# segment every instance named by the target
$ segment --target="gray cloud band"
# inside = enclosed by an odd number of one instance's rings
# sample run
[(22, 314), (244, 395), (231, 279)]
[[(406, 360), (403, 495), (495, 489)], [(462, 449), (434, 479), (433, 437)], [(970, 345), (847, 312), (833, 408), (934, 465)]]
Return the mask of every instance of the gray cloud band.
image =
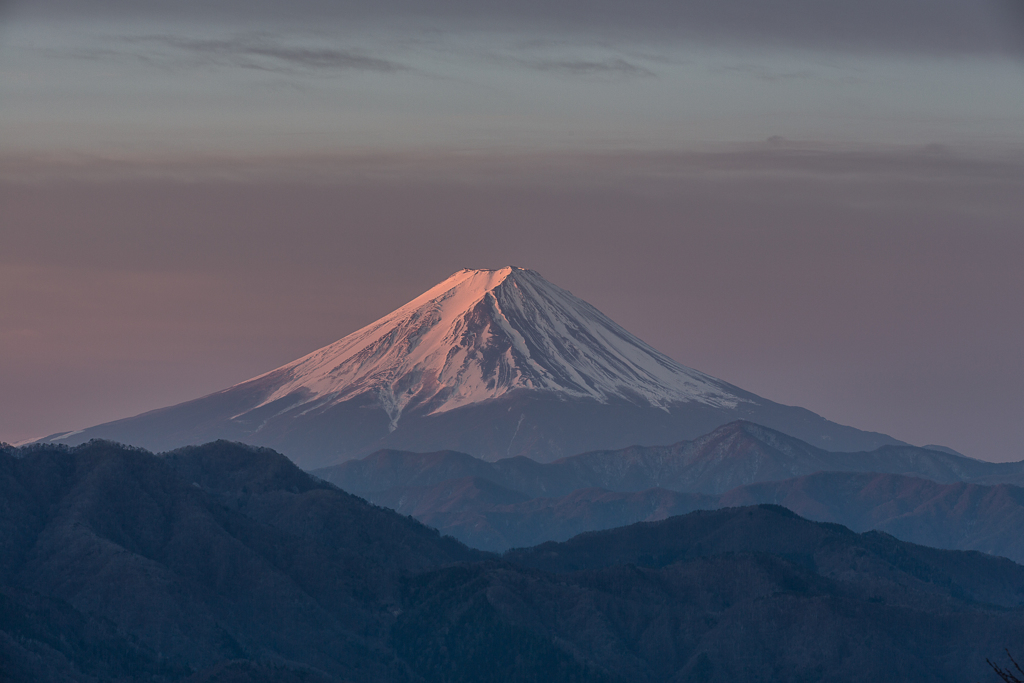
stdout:
[(821, 0), (637, 0), (628, 3), (617, 0), (565, 0), (555, 3), (538, 0), (475, 2), (468, 0), (383, 0), (371, 3), (348, 0), (299, 0), (287, 3), (252, 3), (245, 0), (153, 0), (143, 3), (132, 0), (13, 0), (8, 7), (18, 13), (45, 17), (72, 16), (170, 19), (203, 22), (240, 19), (278, 24), (315, 23), (319, 29), (368, 23), (417, 28), (549, 31), (557, 33), (587, 33), (615, 37), (679, 41), (734, 42), (848, 50), (951, 53), (1024, 52), (1024, 3), (1020, 0), (861, 0), (857, 2), (825, 2)]

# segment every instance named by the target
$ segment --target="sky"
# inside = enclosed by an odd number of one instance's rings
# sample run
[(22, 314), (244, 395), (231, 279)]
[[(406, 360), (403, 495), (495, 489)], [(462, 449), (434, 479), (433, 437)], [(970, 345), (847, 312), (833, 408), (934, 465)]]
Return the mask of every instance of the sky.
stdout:
[(0, 440), (14, 442), (123, 417), (209, 393), (281, 365), (382, 316), (462, 267), (526, 266), (582, 297), (670, 357), (763, 396), (920, 445), (940, 443), (982, 460), (1024, 460), (1024, 13), (1018, 0), (866, 0), (857, 4), (811, 0), (484, 2), (199, 1), (0, 0)]

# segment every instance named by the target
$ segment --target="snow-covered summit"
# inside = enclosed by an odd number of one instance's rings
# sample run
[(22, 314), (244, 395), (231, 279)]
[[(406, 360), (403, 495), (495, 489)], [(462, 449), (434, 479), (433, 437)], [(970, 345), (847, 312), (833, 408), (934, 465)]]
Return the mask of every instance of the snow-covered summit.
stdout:
[(547, 392), (569, 398), (589, 398), (605, 403), (615, 398), (662, 409), (679, 402), (696, 402), (719, 408), (732, 408), (746, 400), (735, 395), (727, 384), (679, 364), (641, 341), (589, 304), (549, 282), (533, 271), (512, 266), (494, 270), (461, 270), (392, 313), (338, 341), (253, 380), (272, 389), (260, 405), (298, 394), (310, 410), (372, 392), (389, 414), (393, 431), (406, 410), (434, 414), (499, 397), (516, 390)]
[(302, 467), (315, 468), (365, 456), (383, 448), (426, 452), (454, 450), (490, 460), (522, 455), (542, 462), (589, 451), (675, 443), (696, 438), (732, 421), (744, 420), (789, 434), (826, 450), (867, 451), (898, 442), (890, 437), (835, 424), (803, 408), (780, 405), (676, 363), (632, 335), (590, 305), (528, 270), (509, 267), (496, 270), (462, 270), (382, 319), (326, 347), (268, 373), (229, 388), (185, 402), (70, 433), (53, 434), (45, 439), (75, 445), (98, 437), (144, 447), (156, 452), (222, 439), (267, 446), (283, 452)]

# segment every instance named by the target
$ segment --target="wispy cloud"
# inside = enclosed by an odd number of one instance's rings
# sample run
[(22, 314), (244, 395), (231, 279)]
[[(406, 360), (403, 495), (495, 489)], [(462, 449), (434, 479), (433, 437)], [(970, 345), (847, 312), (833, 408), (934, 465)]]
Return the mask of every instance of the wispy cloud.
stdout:
[(591, 60), (521, 59), (515, 60), (520, 64), (541, 71), (576, 76), (650, 77), (655, 75), (653, 71), (620, 58), (611, 58), (602, 60)]
[(370, 55), (362, 51), (300, 44), (295, 42), (287, 42), (266, 34), (211, 39), (201, 38), (188, 38), (170, 35), (153, 35), (124, 37), (116, 41), (127, 47), (123, 51), (111, 46), (93, 55), (107, 57), (118, 55), (128, 56), (153, 63), (184, 61), (278, 72), (351, 70), (390, 73), (410, 70), (407, 66), (394, 61)]

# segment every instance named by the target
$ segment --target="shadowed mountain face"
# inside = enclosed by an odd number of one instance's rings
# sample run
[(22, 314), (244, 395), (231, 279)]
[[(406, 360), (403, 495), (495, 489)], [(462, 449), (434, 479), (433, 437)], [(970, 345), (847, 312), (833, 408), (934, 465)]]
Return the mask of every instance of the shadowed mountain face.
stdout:
[(630, 493), (612, 492), (597, 488), (582, 489), (558, 498), (529, 498), (523, 494), (503, 488), (485, 479), (469, 477), (448, 481), (433, 487), (392, 489), (367, 496), (375, 503), (412, 516), (422, 522), (475, 548), (496, 552), (535, 545), (547, 541), (563, 541), (583, 532), (609, 529), (642, 521), (655, 521), (697, 510), (719, 508), (718, 497), (656, 489)]
[[(997, 557), (920, 548), (878, 533), (858, 535), (842, 527), (810, 522), (775, 506), (721, 510), (591, 534), (506, 555), (501, 561), (467, 549), (408, 518), (367, 504), (301, 472), (275, 452), (220, 442), (160, 456), (95, 441), (74, 449), (38, 447), (0, 451), (0, 680), (11, 681), (175, 681), (257, 683), (273, 681), (393, 681), (397, 682), (562, 681), (939, 681), (976, 680), (987, 673), (983, 660), (1024, 637), (1024, 568)], [(468, 482), (470, 496), (507, 496), (492, 486)]]
[(738, 420), (696, 439), (667, 446), (644, 447), (638, 446), (612, 451), (593, 451), (542, 465), (524, 457), (503, 459), (491, 464), (458, 452), (421, 453), (382, 451), (360, 460), (314, 471), (317, 475), (345, 489), (363, 495), (398, 487), (434, 486), (450, 479), (475, 476), (533, 497), (561, 496), (583, 488), (597, 487), (612, 491), (635, 492), (655, 487), (684, 492), (718, 494), (738, 486), (767, 481), (778, 481), (822, 471), (880, 472), (922, 477), (942, 483), (964, 481), (982, 483), (1024, 483), (1024, 463), (990, 463), (948, 453), (909, 446), (884, 446), (874, 451), (849, 453), (826, 451), (775, 430)]
[(831, 450), (858, 450), (899, 443), (890, 437), (832, 423), (805, 409), (780, 405), (680, 364), (638, 339), (592, 306), (527, 269), (508, 267), (496, 270), (463, 270), (372, 324), (291, 363), (217, 393), (163, 409), (74, 432), (51, 435), (45, 442), (76, 444), (100, 437), (160, 451), (222, 438), (273, 447), (306, 468), (321, 467), (388, 448), (422, 451), (459, 450), (490, 461), (521, 454), (543, 462), (593, 449), (689, 440), (738, 418), (766, 424)]
[(782, 505), (809, 519), (840, 523), (857, 531), (876, 529), (908, 541), (937, 548), (976, 550), (1009, 558), (1024, 564), (1024, 488), (1005, 484), (989, 486), (963, 483), (941, 484), (921, 479), (888, 474), (852, 473), (820, 473), (782, 482), (753, 485), (732, 490), (719, 498), (717, 507), (770, 503)]
[(702, 513), (581, 536), (571, 541), (505, 554), (506, 564), (452, 568), (420, 577), (410, 584), (409, 605), (396, 630), (421, 651), (484, 640), (488, 632), (473, 631), (461, 616), (471, 612), (514, 633), (536, 629), (556, 635), (581, 658), (628, 681), (940, 681), (975, 680), (989, 673), (972, 662), (986, 643), (1020, 642), (1024, 569), (1007, 560), (920, 548), (878, 533), (857, 535), (842, 527), (810, 523), (779, 507), (758, 507)]
[[(405, 517), (377, 508), (308, 476), (279, 454), (224, 442), (186, 449), (161, 457), (103, 442), (94, 442), (69, 452), (52, 447), (22, 450), (21, 457), (0, 456), (0, 499), (4, 506), (0, 532), (0, 583), (12, 591), (44, 596), (59, 607), (20, 603), (21, 612), (62, 609), (85, 624), (80, 628), (97, 640), (106, 629), (127, 639), (134, 657), (120, 663), (123, 673), (137, 667), (162, 667), (175, 672), (206, 668), (222, 660), (264, 658), (299, 662), (348, 680), (380, 680), (397, 674), (384, 643), (399, 601), (398, 581), (401, 574), (477, 557), (475, 553)], [(58, 648), (50, 659), (55, 668), (68, 658), (77, 667), (76, 652)]]
[[(544, 465), (517, 457), (488, 463), (457, 452), (422, 454), (387, 451), (318, 472), (321, 476), (374, 502), (412, 516), (476, 548), (497, 551), (571, 537), (579, 533), (656, 520), (697, 510), (758, 503), (780, 503), (813, 520), (839, 522), (857, 530), (882, 529), (904, 540), (950, 549), (976, 549), (1024, 561), (1024, 518), (1020, 518), (1022, 489), (1004, 484), (992, 487), (958, 482), (960, 477), (981, 481), (1020, 480), (1022, 463), (991, 464), (940, 451), (908, 447), (886, 447), (870, 453), (834, 453), (814, 448), (791, 437), (748, 423), (733, 423), (699, 439), (670, 446), (589, 453)], [(866, 468), (912, 475), (863, 472)], [(812, 474), (826, 469), (854, 471)]]
[[(960, 585), (964, 596), (981, 603), (1017, 608), (1024, 606), (1024, 566), (978, 553), (950, 552), (902, 542), (878, 531), (859, 534), (839, 525), (809, 522), (781, 506), (763, 505), (749, 507), (697, 512), (657, 522), (641, 523), (606, 531), (583, 534), (563, 543), (548, 543), (504, 554), (504, 559), (517, 565), (555, 573), (591, 571), (627, 565), (656, 568), (731, 553), (762, 553), (782, 557), (825, 576), (846, 571), (852, 581), (877, 581), (879, 569), (884, 566), (892, 588), (906, 588), (908, 593), (945, 594), (951, 585)], [(977, 589), (965, 589), (977, 579)], [(908, 596), (906, 602), (911, 605), (916, 598)]]
[(820, 473), (783, 481), (739, 487), (720, 495), (695, 494), (655, 488), (637, 492), (613, 492), (598, 488), (581, 489), (557, 498), (533, 498), (480, 478), (454, 479), (432, 487), (396, 488), (368, 495), (373, 502), (411, 516), (475, 548), (499, 552), (516, 547), (525, 547), (548, 541), (563, 541), (583, 532), (615, 528), (643, 521), (654, 521), (694, 511), (763, 503), (780, 504), (811, 520), (844, 524), (855, 531), (881, 530), (903, 540), (939, 548), (982, 551), (1024, 563), (1024, 488), (1009, 485), (943, 484), (901, 475), (866, 473)]

